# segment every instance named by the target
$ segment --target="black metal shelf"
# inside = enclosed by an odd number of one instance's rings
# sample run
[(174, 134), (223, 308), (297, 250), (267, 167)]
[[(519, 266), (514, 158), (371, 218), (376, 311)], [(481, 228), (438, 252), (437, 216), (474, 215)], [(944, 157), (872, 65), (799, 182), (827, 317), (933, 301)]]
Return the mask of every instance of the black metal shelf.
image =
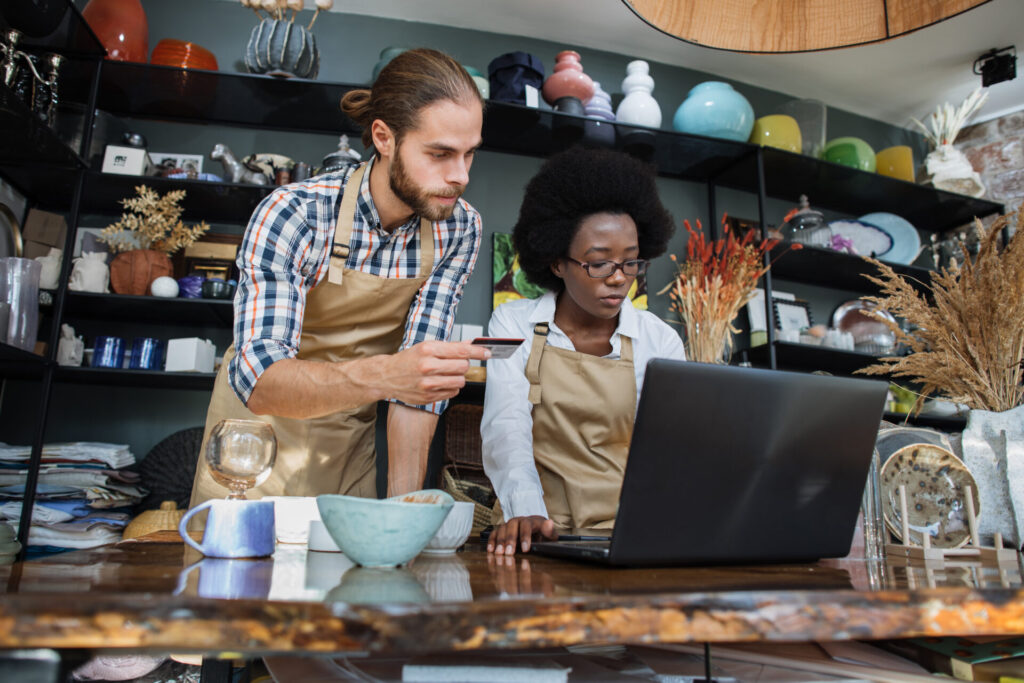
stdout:
[(961, 432), (966, 428), (967, 418), (963, 416), (942, 416), (920, 415), (916, 416), (899, 413), (885, 412), (882, 417), (887, 421), (897, 424), (902, 424), (906, 423), (912, 426), (933, 428), (945, 432)]
[(0, 343), (0, 379), (34, 379), (41, 376), (47, 361), (44, 357), (4, 343)]
[(261, 75), (199, 70), (124, 62), (106, 62), (102, 70), (98, 108), (122, 116), (201, 123), (213, 123), (313, 133), (356, 133), (359, 129), (339, 108), (340, 97), (351, 89), (365, 87), (294, 78), (284, 79)]
[[(771, 253), (773, 261), (772, 274), (776, 278), (871, 294), (878, 294), (880, 289), (863, 276), (867, 274), (878, 276), (878, 271), (874, 266), (860, 257), (828, 249), (805, 246), (797, 250), (789, 249), (789, 244), (783, 243), (776, 246)], [(930, 284), (933, 271), (915, 266), (896, 264), (885, 262), (899, 274), (908, 278), (920, 291), (925, 292)]]
[(204, 220), (212, 222), (245, 224), (261, 200), (276, 188), (269, 186), (259, 186), (246, 184), (97, 173), (91, 172), (86, 176), (86, 190), (83, 203), (83, 212), (119, 214), (123, 211), (119, 200), (134, 195), (136, 186), (144, 184), (161, 193), (173, 190), (186, 190), (186, 195), (181, 205), (184, 209), (184, 220)]
[[(890, 212), (905, 218), (918, 229), (927, 233), (942, 232), (970, 222), (974, 217), (982, 217), (1003, 211), (1002, 204), (936, 189), (773, 148), (765, 147), (763, 153), (766, 192), (768, 196), (796, 202), (800, 194), (807, 194), (815, 206), (856, 216), (878, 211)], [(729, 187), (752, 192), (757, 192), (757, 176), (754, 157), (746, 157), (713, 182)]]
[[(871, 354), (812, 345), (775, 341), (775, 350), (778, 369), (808, 372), (822, 371), (837, 375), (852, 376), (855, 371), (878, 362), (880, 357)], [(759, 367), (768, 367), (768, 349), (765, 344), (751, 348), (737, 351), (734, 357), (745, 352), (752, 365)]]
[(90, 293), (69, 291), (66, 296), (65, 318), (120, 319), (141, 323), (172, 324), (196, 326), (221, 326), (230, 328), (233, 320), (233, 305), (231, 299), (177, 298)]
[[(27, 105), (10, 89), (0, 83), (0, 128), (3, 132), (4, 142), (3, 163), (5, 167), (16, 167), (26, 165), (37, 166), (46, 165), (71, 170), (86, 168), (86, 164), (77, 153), (61, 140), (51, 128), (34, 115)], [(16, 171), (9, 172), (12, 176), (12, 182), (16, 182)]]
[[(24, 34), (18, 47), (27, 51), (42, 51), (57, 52), (67, 56), (101, 58), (106, 55), (106, 51), (73, 3), (68, 1), (65, 9), (61, 10), (56, 3), (29, 3), (25, 2), (13, 3), (8, 7), (0, 8), (0, 29), (15, 28)], [(51, 23), (53, 30), (44, 36), (29, 35), (29, 33), (38, 33), (43, 26), (41, 22)]]
[(199, 390), (212, 390), (216, 373), (182, 373), (158, 371), (80, 367), (57, 367), (54, 380), (65, 383), (150, 388)]

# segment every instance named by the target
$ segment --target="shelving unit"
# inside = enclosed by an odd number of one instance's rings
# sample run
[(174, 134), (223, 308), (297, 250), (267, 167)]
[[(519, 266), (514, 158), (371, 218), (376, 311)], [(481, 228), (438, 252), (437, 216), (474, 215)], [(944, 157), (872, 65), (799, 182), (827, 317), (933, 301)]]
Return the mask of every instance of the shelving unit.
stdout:
[[(69, 226), (65, 255), (72, 253), (80, 213), (117, 214), (118, 202), (142, 182), (161, 192), (184, 188), (186, 217), (244, 225), (256, 206), (273, 188), (239, 184), (108, 175), (89, 168), (82, 151), (89, 149), (93, 112), (98, 108), (121, 117), (310, 133), (358, 135), (359, 129), (339, 109), (342, 94), (364, 86), (234, 73), (188, 70), (126, 62), (100, 62), (105, 53), (71, 2), (63, 27), (45, 41), (24, 41), (26, 48), (62, 52), (73, 57), (61, 85), (61, 98), (85, 113), (85, 133), (79, 149), (73, 149), (31, 117), (28, 109), (13, 93), (0, 85), (0, 121), (7, 143), (0, 157), (0, 174), (40, 208), (66, 212)], [(811, 196), (816, 206), (855, 216), (872, 210), (899, 213), (925, 232), (940, 232), (1001, 210), (1000, 204), (958, 195), (774, 149), (736, 142), (614, 123), (618, 137), (617, 147), (655, 163), (661, 176), (706, 184), (712, 231), (717, 225), (716, 193), (719, 186), (757, 195), (760, 224), (765, 224), (764, 206), (768, 197), (794, 202), (801, 193)], [(45, 358), (0, 345), (0, 378), (39, 378), (42, 395), (27, 488), (26, 509), (31, 509), (53, 383), (210, 390), (214, 375), (57, 367), (54, 358), (61, 321), (70, 320), (115, 321), (187, 326), (231, 327), (231, 301), (175, 299), (67, 292), (70, 259), (66, 257), (49, 316), (49, 352)], [(542, 158), (582, 140), (586, 118), (498, 102), (489, 102), (484, 115), (484, 150)], [(875, 287), (861, 276), (872, 268), (858, 257), (808, 247), (778, 260), (764, 283), (770, 293), (772, 277), (871, 294)], [(769, 344), (746, 351), (752, 363), (768, 367), (847, 374), (876, 360), (864, 354), (775, 342), (769, 329)], [(931, 280), (929, 270), (899, 265), (895, 269), (920, 281), (922, 288)], [(468, 386), (464, 400), (482, 401), (483, 385)], [(30, 515), (23, 514), (19, 537), (25, 542)]]
[[(18, 48), (30, 53), (60, 52), (65, 58), (59, 78), (62, 105), (58, 110), (58, 117), (69, 116), (68, 107), (84, 112), (81, 123), (84, 131), (79, 148), (74, 150), (49, 127), (37, 119), (13, 91), (0, 84), (0, 128), (3, 132), (4, 146), (0, 156), (0, 174), (34, 206), (66, 212), (69, 227), (63, 253), (70, 254), (80, 210), (86, 166), (82, 151), (89, 149), (102, 60), (107, 54), (72, 2), (67, 1), (67, 10), (59, 27), (46, 38), (25, 38)], [(59, 280), (62, 284), (53, 294), (49, 324), (40, 327), (48, 331), (46, 356), (42, 357), (0, 344), (0, 379), (39, 379), (40, 395), (20, 521), (17, 539), (26, 547), (50, 405), (56, 366), (55, 358), (71, 262), (71, 258), (63, 258)], [(0, 30), (9, 28), (0, 15)]]

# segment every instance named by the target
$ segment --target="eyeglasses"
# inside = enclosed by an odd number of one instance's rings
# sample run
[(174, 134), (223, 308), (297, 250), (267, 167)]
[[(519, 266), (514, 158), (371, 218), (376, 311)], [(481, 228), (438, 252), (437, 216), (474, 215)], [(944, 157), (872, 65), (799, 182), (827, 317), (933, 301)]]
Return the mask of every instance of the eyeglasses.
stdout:
[(605, 278), (609, 277), (617, 270), (622, 270), (623, 274), (630, 277), (638, 276), (645, 273), (649, 262), (645, 259), (637, 259), (627, 260), (621, 263), (609, 260), (590, 262), (582, 262), (570, 257), (565, 257), (565, 259), (577, 264), (586, 270), (587, 274), (592, 278)]

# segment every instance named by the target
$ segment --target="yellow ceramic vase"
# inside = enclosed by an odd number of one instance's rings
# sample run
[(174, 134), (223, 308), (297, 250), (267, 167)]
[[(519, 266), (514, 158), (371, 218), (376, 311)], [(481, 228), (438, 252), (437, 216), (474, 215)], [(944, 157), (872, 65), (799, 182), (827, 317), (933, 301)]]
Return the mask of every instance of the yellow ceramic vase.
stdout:
[(915, 182), (914, 163), (912, 149), (908, 146), (900, 145), (886, 148), (876, 153), (876, 169), (879, 174), (911, 182)]
[(798, 123), (793, 117), (786, 115), (770, 115), (759, 118), (755, 121), (749, 140), (750, 143), (777, 148), (799, 154), (802, 150), (802, 139)]

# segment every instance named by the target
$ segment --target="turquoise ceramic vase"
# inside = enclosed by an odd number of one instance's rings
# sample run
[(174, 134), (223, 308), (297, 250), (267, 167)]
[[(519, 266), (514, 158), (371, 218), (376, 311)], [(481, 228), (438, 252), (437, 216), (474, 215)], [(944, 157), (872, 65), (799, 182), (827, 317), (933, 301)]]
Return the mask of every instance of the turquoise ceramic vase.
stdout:
[(396, 46), (390, 46), (385, 48), (381, 51), (379, 61), (374, 65), (370, 83), (375, 82), (381, 70), (397, 56), (410, 49), (406, 47)]
[(673, 127), (680, 132), (745, 142), (749, 137), (754, 124), (754, 112), (746, 98), (735, 90), (728, 83), (711, 81), (702, 83), (691, 89), (686, 100), (678, 108), (673, 119)]

